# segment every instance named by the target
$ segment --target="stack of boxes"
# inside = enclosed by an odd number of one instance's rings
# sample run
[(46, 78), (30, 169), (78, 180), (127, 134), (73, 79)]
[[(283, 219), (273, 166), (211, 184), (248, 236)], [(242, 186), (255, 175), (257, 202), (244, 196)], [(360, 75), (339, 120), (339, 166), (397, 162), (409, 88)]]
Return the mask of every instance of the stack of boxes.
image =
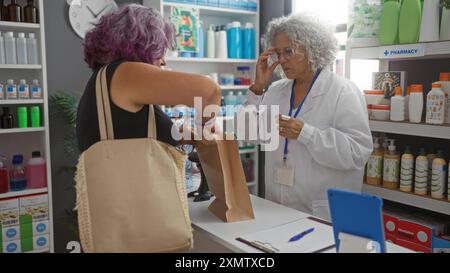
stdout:
[(17, 253), (35, 251), (48, 251), (50, 248), (50, 228), (49, 219), (48, 194), (38, 194), (17, 198), (0, 200), (0, 227), (1, 231), (0, 240), (0, 253)]
[(442, 252), (450, 253), (450, 241), (444, 239), (444, 234), (448, 233), (449, 223), (444, 223), (432, 217), (419, 216), (405, 213), (394, 210), (385, 210), (384, 217), (385, 236), (387, 241), (389, 241), (397, 245), (410, 249), (417, 252), (427, 253)]

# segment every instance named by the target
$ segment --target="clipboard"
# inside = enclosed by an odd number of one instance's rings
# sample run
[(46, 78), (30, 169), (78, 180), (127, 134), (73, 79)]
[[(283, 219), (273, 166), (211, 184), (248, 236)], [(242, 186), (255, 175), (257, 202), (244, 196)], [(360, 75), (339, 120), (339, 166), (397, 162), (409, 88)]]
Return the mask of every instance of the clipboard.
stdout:
[(328, 196), (333, 227), (333, 231), (338, 252), (339, 252), (340, 243), (339, 234), (342, 233), (369, 239), (379, 243), (380, 248), (380, 252), (385, 253), (386, 251), (382, 209), (383, 205), (383, 200), (378, 197), (370, 195), (351, 192), (335, 189), (330, 189), (328, 192)]
[[(329, 223), (312, 217), (309, 217), (284, 224), (268, 229), (238, 237), (236, 240), (241, 242), (261, 251), (268, 253), (320, 253), (331, 249), (335, 247), (332, 227)], [(307, 235), (297, 242), (289, 242), (289, 238), (311, 227), (315, 229), (312, 233)]]

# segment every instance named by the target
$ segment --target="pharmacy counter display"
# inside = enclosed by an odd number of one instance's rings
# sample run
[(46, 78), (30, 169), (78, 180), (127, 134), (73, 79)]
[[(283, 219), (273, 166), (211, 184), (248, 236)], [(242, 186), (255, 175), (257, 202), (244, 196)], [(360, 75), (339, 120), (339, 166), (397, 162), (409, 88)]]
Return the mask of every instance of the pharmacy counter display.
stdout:
[[(194, 203), (192, 198), (189, 201), (189, 208), (191, 220), (196, 237), (202, 241), (209, 240), (213, 244), (218, 244), (226, 249), (239, 253), (262, 253), (263, 251), (255, 247), (248, 244), (247, 240), (236, 240), (239, 238), (251, 238), (251, 236), (265, 236), (272, 231), (281, 228), (287, 227), (290, 223), (310, 221), (309, 219), (314, 219), (319, 222), (324, 222), (314, 218), (309, 215), (301, 212), (252, 195), (251, 198), (255, 216), (255, 220), (232, 223), (225, 223), (210, 212), (207, 208), (212, 201)], [(304, 245), (299, 248), (305, 252), (335, 253), (336, 249), (333, 246), (334, 242), (321, 242), (315, 239), (314, 243), (310, 240), (303, 240), (302, 243), (306, 244), (317, 244), (317, 247), (312, 245)], [(318, 238), (330, 241), (333, 237), (331, 226), (322, 224), (323, 227), (321, 231), (316, 227), (315, 232), (323, 232)], [(412, 253), (412, 251), (387, 242), (387, 249), (389, 253)], [(194, 252), (199, 251), (210, 251), (213, 249), (204, 250), (196, 249), (196, 245), (194, 242)], [(292, 249), (285, 252), (296, 252)], [(330, 246), (324, 248), (323, 246)], [(284, 252), (283, 250), (278, 252)]]

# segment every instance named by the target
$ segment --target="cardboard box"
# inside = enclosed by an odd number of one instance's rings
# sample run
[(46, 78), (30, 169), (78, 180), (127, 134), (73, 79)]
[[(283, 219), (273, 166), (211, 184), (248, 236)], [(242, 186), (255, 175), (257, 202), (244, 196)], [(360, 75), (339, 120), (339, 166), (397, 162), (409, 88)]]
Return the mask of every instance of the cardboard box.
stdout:
[(20, 231), (22, 238), (36, 237), (37, 236), (48, 234), (50, 233), (50, 225), (48, 219), (47, 221), (35, 222), (22, 224), (20, 227)]
[(422, 245), (413, 243), (407, 240), (403, 240), (398, 238), (396, 240), (396, 244), (398, 245), (414, 251), (422, 253), (431, 253), (431, 248), (426, 247)]
[(12, 199), (5, 199), (0, 201), (0, 227), (4, 228), (7, 227), (14, 226), (18, 226), (19, 224), (19, 199), (15, 198), (10, 198)]
[(20, 226), (10, 226), (12, 227), (8, 227), (0, 228), (0, 241), (4, 242), (11, 241), (20, 240), (21, 233), (20, 232)]
[(394, 244), (398, 244), (396, 243), (397, 239), (396, 236), (392, 235), (394, 234), (385, 233), (385, 240), (388, 242), (390, 242)]
[(433, 253), (445, 253), (450, 254), (450, 235), (449, 238), (434, 237), (433, 240)]
[(21, 225), (34, 222), (38, 222), (50, 219), (49, 218), (48, 194), (40, 194), (36, 195), (21, 197), (19, 201), (20, 209), (20, 223)]
[(50, 239), (49, 235), (40, 235), (42, 236), (38, 236), (26, 238), (22, 238), (21, 242), (21, 246), (22, 252), (34, 251), (39, 250), (46, 251), (44, 250), (49, 250), (50, 240)]
[(385, 98), (388, 99), (395, 95), (395, 88), (399, 86), (402, 88), (404, 96), (406, 94), (407, 82), (407, 72), (401, 71), (391, 71), (387, 72), (373, 72), (373, 90), (383, 90), (385, 94)]
[(385, 234), (390, 234), (394, 236), (397, 236), (398, 220), (397, 218), (387, 214), (383, 214), (383, 221), (385, 230)]
[(17, 241), (1, 242), (0, 240), (0, 253), (21, 253), (21, 241), (19, 240), (15, 240)]

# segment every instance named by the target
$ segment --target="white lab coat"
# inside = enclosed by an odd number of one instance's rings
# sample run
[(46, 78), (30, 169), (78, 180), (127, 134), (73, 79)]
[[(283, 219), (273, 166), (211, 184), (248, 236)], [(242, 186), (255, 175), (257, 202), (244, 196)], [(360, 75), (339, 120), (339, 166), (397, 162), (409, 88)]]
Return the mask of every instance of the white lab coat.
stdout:
[[(363, 179), (364, 168), (373, 148), (371, 131), (369, 125), (366, 105), (362, 94), (354, 83), (339, 76), (329, 70), (324, 69), (320, 74), (306, 99), (297, 119), (302, 120), (305, 124), (298, 139), (289, 141), (289, 152), (287, 163), (295, 168), (294, 181), (294, 187), (277, 184), (273, 182), (274, 169), (282, 163), (285, 139), (280, 137), (280, 143), (277, 150), (265, 153), (265, 174), (266, 198), (270, 200), (324, 219), (330, 219), (327, 198), (327, 189), (332, 188), (339, 188), (357, 192), (361, 192)], [(280, 105), (280, 114), (289, 115), (290, 101), (293, 80), (283, 79), (272, 84), (264, 96), (257, 96), (250, 91), (245, 105)]]

